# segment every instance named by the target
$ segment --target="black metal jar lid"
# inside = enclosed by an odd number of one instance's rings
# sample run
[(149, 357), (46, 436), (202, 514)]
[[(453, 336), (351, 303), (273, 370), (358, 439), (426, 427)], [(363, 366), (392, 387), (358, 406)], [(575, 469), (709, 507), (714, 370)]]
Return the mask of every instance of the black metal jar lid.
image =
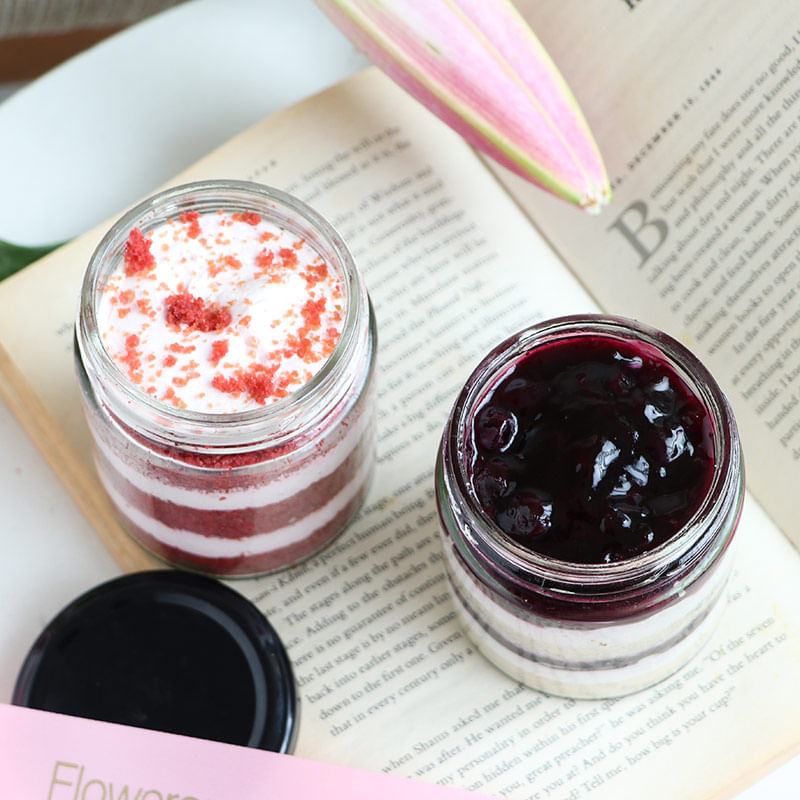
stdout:
[(294, 743), (297, 719), (297, 694), (290, 662), (278, 635), (261, 612), (238, 592), (211, 578), (166, 569), (124, 575), (84, 593), (60, 612), (39, 636), (26, 657), (16, 683), (11, 702), (29, 707), (281, 752), (290, 752)]

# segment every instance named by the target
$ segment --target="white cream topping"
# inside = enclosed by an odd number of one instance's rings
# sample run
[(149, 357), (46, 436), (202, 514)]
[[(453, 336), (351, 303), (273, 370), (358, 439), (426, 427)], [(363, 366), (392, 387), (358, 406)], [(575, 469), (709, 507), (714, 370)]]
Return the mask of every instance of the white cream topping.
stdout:
[(143, 236), (138, 230), (131, 231), (126, 258), (107, 280), (98, 309), (98, 326), (106, 349), (132, 381), (157, 398), (175, 406), (209, 413), (228, 413), (257, 407), (292, 393), (310, 379), (326, 361), (341, 334), (344, 317), (344, 286), (342, 274), (327, 264), (309, 244), (257, 215), (218, 212), (199, 215), (189, 214), (156, 227)]

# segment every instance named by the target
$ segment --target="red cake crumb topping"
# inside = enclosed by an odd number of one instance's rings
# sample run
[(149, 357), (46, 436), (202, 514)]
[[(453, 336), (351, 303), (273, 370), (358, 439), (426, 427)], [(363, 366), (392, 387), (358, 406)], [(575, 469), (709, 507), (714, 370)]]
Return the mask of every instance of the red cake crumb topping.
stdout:
[(237, 212), (232, 215), (233, 220), (241, 221), (254, 226), (258, 225), (261, 221), (261, 216), (254, 212)]
[(214, 278), (227, 269), (239, 270), (242, 266), (241, 261), (235, 256), (231, 254), (226, 254), (217, 259), (209, 260), (208, 265), (209, 275)]
[(273, 265), (274, 259), (274, 252), (265, 248), (256, 256), (256, 263), (260, 268), (264, 269)]
[(287, 267), (293, 267), (297, 265), (298, 261), (297, 254), (294, 249), (288, 248), (281, 248), (278, 252), (284, 266)]
[(327, 264), (323, 263), (319, 264), (311, 264), (302, 274), (306, 282), (307, 288), (311, 288), (318, 283), (327, 279), (328, 277), (328, 273)]
[(220, 361), (228, 352), (229, 348), (229, 344), (227, 340), (215, 340), (212, 344), (212, 355), (210, 360), (212, 365), (216, 368), (218, 366)]
[(138, 349), (140, 342), (139, 337), (135, 334), (130, 334), (125, 341), (125, 353), (119, 360), (126, 366), (129, 376), (134, 383), (140, 383), (142, 379), (141, 373), (139, 372), (141, 365), (141, 354)]
[(321, 315), (324, 312), (327, 300), (323, 297), (315, 301), (310, 299), (306, 302), (301, 311), (304, 322), (307, 329), (319, 329), (320, 325)]
[(207, 305), (203, 298), (195, 297), (186, 291), (180, 294), (170, 295), (165, 301), (165, 306), (167, 322), (178, 326), (183, 325), (191, 329), (207, 332), (218, 331), (231, 323), (231, 314), (229, 310), (215, 305)]
[(268, 399), (285, 397), (288, 393), (287, 388), (291, 382), (291, 376), (283, 376), (276, 381), (275, 374), (279, 365), (273, 364), (268, 366), (261, 364), (253, 364), (246, 370), (238, 370), (233, 376), (227, 377), (220, 375), (214, 377), (211, 384), (218, 390), (235, 395), (245, 394), (261, 405), (265, 405)]
[(186, 234), (190, 238), (196, 239), (200, 235), (201, 231), (199, 223), (199, 212), (183, 212), (180, 217), (180, 221), (187, 226)]
[(150, 251), (151, 243), (142, 233), (140, 229), (134, 228), (130, 233), (124, 249), (124, 255), (125, 271), (126, 275), (130, 276), (150, 270), (155, 264), (155, 259)]

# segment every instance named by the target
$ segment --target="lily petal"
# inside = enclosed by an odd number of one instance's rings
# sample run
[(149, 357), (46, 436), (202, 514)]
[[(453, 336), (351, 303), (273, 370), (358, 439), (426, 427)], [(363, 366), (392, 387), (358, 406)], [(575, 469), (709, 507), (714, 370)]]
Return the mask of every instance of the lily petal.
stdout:
[(568, 86), (536, 36), (508, 0), (316, 0), (320, 7), (357, 47), (392, 78), (477, 148), (515, 173), (545, 189), (593, 212), (609, 201), (611, 193), (605, 167), (586, 120)]

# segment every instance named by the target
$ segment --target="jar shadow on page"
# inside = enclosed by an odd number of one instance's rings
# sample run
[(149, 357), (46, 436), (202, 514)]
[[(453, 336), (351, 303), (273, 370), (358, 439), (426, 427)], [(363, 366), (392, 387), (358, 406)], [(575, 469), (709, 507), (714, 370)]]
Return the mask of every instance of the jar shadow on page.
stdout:
[(325, 219), (298, 199), (263, 184), (215, 179), (167, 189), (135, 207), (114, 224), (94, 252), (84, 279), (76, 331), (76, 365), (99, 477), (127, 531), (149, 551), (171, 564), (219, 576), (249, 576), (283, 569), (311, 556), (339, 534), (361, 505), (374, 468), (376, 325), (364, 283), (347, 245)]
[(436, 469), (436, 495), (449, 585), (463, 626), (486, 657), (513, 678), (545, 693), (580, 698), (623, 696), (656, 683), (679, 669), (704, 646), (725, 606), (733, 550), (731, 546), (744, 498), (744, 470), (738, 432), (729, 403), (708, 370), (683, 345), (661, 332), (631, 320), (598, 315), (566, 317), (543, 322), (510, 337), (486, 356), (465, 384), (446, 423)]

